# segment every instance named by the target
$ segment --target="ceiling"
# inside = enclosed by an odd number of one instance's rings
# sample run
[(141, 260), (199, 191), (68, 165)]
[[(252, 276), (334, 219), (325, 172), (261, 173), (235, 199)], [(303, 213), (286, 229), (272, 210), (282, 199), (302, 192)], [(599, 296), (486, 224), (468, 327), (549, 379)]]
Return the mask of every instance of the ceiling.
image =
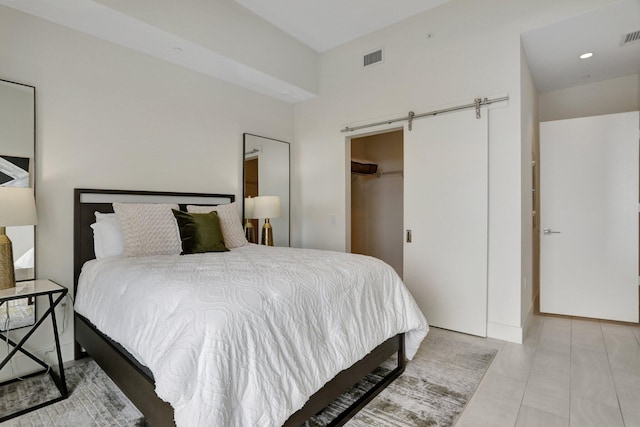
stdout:
[[(538, 92), (542, 93), (623, 76), (640, 72), (640, 40), (625, 46), (620, 45), (624, 34), (640, 30), (640, 0), (622, 0), (605, 7), (552, 24), (523, 34), (522, 38), (530, 67)], [(234, 0), (319, 52), (323, 52), (379, 29), (442, 4), (449, 0), (323, 0)], [(587, 60), (580, 60), (579, 55), (586, 52), (593, 52), (594, 56)]]
[[(603, 8), (524, 33), (522, 40), (537, 89), (541, 93), (640, 72), (640, 41), (622, 47), (621, 42), (623, 34), (640, 30), (640, 0), (621, 0)], [(165, 60), (291, 103), (312, 99), (315, 95), (293, 85), (173, 34), (118, 12), (92, 0), (0, 0), (2, 4)], [(323, 52), (382, 28), (445, 3), (450, 0), (234, 0), (318, 52)], [(166, 46), (185, 46), (183, 54), (168, 53)], [(587, 51), (593, 52), (594, 56), (588, 60), (579, 60), (578, 55)]]
[(323, 52), (390, 25), (445, 3), (450, 0), (267, 0), (234, 0), (318, 52)]
[[(623, 47), (622, 42), (625, 34), (640, 30), (640, 0), (624, 0), (616, 2), (611, 5), (540, 28), (522, 34), (522, 40), (538, 92), (542, 93), (632, 74), (640, 72), (640, 39)], [(580, 60), (579, 55), (590, 51), (594, 55), (588, 59)]]

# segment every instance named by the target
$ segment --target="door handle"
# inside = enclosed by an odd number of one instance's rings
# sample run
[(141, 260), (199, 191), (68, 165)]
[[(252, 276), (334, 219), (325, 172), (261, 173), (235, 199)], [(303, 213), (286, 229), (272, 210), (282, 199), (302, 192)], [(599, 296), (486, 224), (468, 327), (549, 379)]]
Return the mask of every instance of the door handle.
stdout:
[(555, 234), (559, 234), (562, 232), (558, 231), (554, 231), (548, 228), (544, 228), (543, 230), (543, 234), (546, 235)]
[(408, 229), (406, 231), (406, 241), (407, 243), (411, 243), (412, 241), (412, 230)]

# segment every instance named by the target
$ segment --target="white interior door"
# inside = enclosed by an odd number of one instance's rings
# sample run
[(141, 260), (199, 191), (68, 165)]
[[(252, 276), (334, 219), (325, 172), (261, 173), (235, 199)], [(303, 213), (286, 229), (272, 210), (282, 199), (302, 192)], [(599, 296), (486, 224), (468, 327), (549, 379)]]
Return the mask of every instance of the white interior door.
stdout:
[(411, 242), (404, 245), (404, 280), (429, 322), (435, 326), (486, 337), (487, 311), (487, 266), (488, 142), (487, 111), (483, 108), (481, 119), (477, 119), (473, 110), (441, 115), (415, 121), (411, 132), (405, 130), (405, 181), (404, 218), (405, 228), (411, 230)]
[(625, 113), (540, 123), (540, 183), (541, 209), (540, 312), (633, 322), (638, 322), (638, 204), (639, 112)]

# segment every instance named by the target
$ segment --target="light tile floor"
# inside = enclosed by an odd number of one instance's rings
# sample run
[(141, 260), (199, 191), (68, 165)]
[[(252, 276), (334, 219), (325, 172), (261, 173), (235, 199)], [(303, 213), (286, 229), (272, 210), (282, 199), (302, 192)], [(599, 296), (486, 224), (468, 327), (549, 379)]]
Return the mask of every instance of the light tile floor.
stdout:
[(564, 318), (536, 315), (522, 345), (510, 343), (503, 343), (487, 373), (457, 423), (456, 427), (619, 427), (640, 427), (640, 326), (616, 324), (602, 321)]

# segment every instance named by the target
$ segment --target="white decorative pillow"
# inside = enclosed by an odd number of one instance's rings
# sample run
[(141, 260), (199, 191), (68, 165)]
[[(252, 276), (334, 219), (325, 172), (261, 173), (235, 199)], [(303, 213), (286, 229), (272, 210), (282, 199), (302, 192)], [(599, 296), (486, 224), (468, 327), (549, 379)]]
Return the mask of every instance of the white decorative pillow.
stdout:
[(90, 226), (93, 230), (94, 240), (94, 252), (97, 259), (122, 255), (123, 251), (123, 246), (122, 235), (116, 214), (105, 214), (95, 211), (96, 222)]
[(113, 203), (113, 207), (119, 222), (123, 241), (123, 255), (128, 257), (158, 255), (180, 254), (182, 249), (178, 227), (172, 209), (179, 209), (177, 204), (148, 204), (126, 203)]
[(193, 213), (208, 213), (212, 211), (216, 211), (220, 220), (224, 242), (226, 247), (231, 249), (243, 246), (248, 244), (241, 221), (240, 216), (241, 215), (236, 202), (227, 204), (214, 206), (205, 206), (187, 205), (187, 211)]

